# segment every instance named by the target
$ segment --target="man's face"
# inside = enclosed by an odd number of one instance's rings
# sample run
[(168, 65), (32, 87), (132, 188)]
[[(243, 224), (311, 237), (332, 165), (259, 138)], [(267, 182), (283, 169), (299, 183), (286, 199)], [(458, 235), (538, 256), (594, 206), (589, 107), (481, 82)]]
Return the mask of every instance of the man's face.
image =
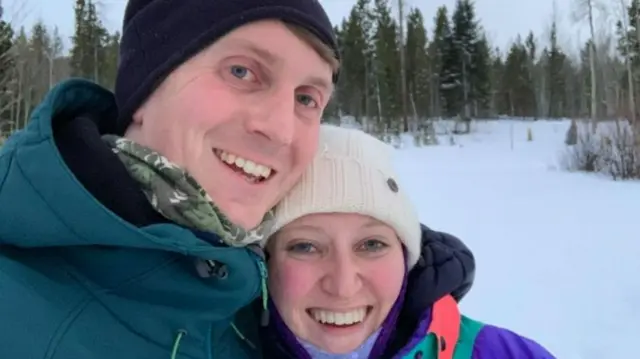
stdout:
[(313, 158), (317, 147), (320, 119), (333, 91), (331, 66), (308, 44), (292, 33), (283, 23), (276, 21), (260, 21), (238, 28), (195, 56), (171, 73), (134, 116), (134, 122), (127, 132), (127, 137), (156, 150), (187, 170), (209, 194), (217, 206), (235, 223), (248, 229), (257, 226), (266, 212), (272, 207), (293, 187)]

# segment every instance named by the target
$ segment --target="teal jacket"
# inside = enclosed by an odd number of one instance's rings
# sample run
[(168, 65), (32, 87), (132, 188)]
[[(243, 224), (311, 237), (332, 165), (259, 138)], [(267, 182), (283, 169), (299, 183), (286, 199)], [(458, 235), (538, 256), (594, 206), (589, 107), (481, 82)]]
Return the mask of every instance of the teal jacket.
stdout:
[[(265, 274), (262, 259), (248, 249), (215, 246), (203, 236), (169, 222), (141, 227), (130, 224), (105, 207), (78, 181), (61, 156), (53, 130), (56, 121), (72, 121), (81, 113), (104, 119), (115, 114), (115, 102), (111, 93), (90, 82), (73, 79), (55, 87), (35, 111), (27, 127), (9, 138), (0, 151), (0, 357), (4, 359), (236, 359), (260, 357), (253, 348), (251, 328), (259, 326), (249, 318), (238, 318), (238, 313), (260, 295)], [(226, 270), (210, 276), (196, 267), (208, 262), (223, 266)]]

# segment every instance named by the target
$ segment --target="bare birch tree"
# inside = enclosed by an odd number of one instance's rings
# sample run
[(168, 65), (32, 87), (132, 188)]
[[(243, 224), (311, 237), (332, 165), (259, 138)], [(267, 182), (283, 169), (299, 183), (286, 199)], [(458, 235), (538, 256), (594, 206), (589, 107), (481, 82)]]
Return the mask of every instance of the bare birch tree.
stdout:
[[(634, 96), (634, 83), (633, 78), (632, 63), (630, 57), (631, 50), (629, 45), (629, 41), (623, 41), (623, 42), (627, 56), (624, 57), (625, 65), (627, 73), (628, 91), (628, 104), (630, 120), (633, 124), (637, 121), (635, 119), (636, 117), (635, 103)], [(625, 0), (619, 0), (620, 8), (621, 23), (623, 31), (626, 37), (629, 32), (629, 20), (627, 12), (627, 5)]]
[(596, 42), (594, 20), (594, 11), (602, 8), (601, 4), (597, 3), (596, 0), (575, 0), (574, 6), (573, 19), (575, 21), (587, 21), (589, 26), (590, 33), (589, 50), (590, 84), (591, 89), (590, 90), (591, 99), (590, 104), (590, 115), (592, 130), (595, 133), (597, 126), (597, 117), (598, 113), (597, 109), (598, 99), (597, 76), (596, 67)]

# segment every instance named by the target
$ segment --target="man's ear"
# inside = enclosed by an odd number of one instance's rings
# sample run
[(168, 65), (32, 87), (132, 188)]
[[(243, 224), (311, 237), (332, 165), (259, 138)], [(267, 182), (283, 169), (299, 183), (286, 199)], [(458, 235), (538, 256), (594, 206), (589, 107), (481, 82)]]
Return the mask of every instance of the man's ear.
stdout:
[(132, 124), (134, 124), (138, 126), (141, 126), (143, 122), (146, 106), (144, 103), (140, 108), (133, 113), (132, 118)]
[(132, 115), (131, 121), (128, 127), (125, 131), (125, 137), (133, 139), (135, 141), (141, 141), (142, 132), (142, 128), (144, 120), (147, 116), (145, 116), (147, 111), (146, 110), (147, 107), (146, 104), (149, 101), (145, 101)]

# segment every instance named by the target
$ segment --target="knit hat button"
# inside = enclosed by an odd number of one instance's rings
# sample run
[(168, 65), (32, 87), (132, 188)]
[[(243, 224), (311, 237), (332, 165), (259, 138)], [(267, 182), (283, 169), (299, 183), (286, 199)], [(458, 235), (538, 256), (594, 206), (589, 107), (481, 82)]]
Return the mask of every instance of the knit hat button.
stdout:
[(393, 178), (389, 178), (387, 181), (387, 183), (390, 189), (395, 193), (397, 193), (399, 189), (397, 184), (395, 180)]

